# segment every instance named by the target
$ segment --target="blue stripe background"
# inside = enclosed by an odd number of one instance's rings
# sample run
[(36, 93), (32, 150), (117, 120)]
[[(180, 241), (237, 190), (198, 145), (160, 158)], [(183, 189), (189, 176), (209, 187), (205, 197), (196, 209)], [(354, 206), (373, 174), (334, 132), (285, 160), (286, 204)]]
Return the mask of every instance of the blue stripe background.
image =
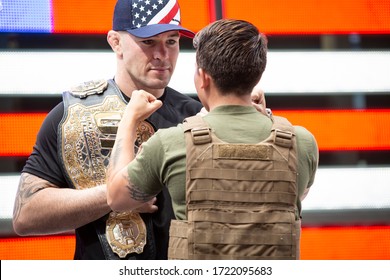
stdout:
[(2, 3), (2, 9), (0, 12), (0, 32), (14, 32), (37, 33), (51, 33), (53, 29), (52, 26), (51, 0), (0, 0)]

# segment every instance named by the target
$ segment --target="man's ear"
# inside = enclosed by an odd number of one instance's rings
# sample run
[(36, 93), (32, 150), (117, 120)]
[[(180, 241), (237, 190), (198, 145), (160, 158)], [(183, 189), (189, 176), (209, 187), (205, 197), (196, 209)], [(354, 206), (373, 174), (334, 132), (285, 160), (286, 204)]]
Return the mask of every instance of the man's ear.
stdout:
[(122, 51), (120, 43), (121, 37), (118, 31), (110, 30), (107, 35), (107, 41), (110, 46), (115, 53), (119, 55), (122, 55)]
[(210, 80), (211, 78), (202, 68), (198, 68), (198, 72), (200, 79), (201, 82), (200, 87), (203, 89), (207, 89), (210, 85)]

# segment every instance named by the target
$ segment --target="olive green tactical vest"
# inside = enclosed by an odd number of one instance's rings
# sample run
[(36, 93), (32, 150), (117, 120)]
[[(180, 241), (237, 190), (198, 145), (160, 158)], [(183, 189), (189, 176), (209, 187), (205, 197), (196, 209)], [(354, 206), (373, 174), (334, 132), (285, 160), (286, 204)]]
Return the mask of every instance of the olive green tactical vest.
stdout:
[(226, 143), (217, 138), (208, 125), (201, 117), (196, 116), (185, 119), (184, 128), (187, 148), (186, 199), (187, 221), (173, 220), (171, 224), (168, 259), (299, 259), (300, 221), (296, 216), (297, 186), (297, 152), (294, 128), (285, 118), (274, 117), (271, 135), (262, 142), (255, 144), (234, 144)]

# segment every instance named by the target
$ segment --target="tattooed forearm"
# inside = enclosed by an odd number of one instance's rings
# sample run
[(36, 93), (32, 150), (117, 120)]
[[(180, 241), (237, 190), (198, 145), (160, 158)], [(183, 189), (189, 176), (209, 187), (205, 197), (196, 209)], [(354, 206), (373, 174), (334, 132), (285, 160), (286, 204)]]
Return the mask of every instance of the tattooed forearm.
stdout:
[(155, 196), (147, 194), (138, 188), (138, 187), (131, 183), (130, 179), (128, 176), (124, 176), (126, 177), (127, 184), (128, 183), (126, 187), (128, 188), (130, 197), (134, 200), (141, 202), (146, 202), (150, 200)]
[(22, 173), (19, 184), (17, 194), (15, 200), (13, 213), (14, 217), (14, 219), (17, 219), (20, 213), (22, 206), (26, 204), (30, 201), (32, 196), (39, 191), (45, 188), (50, 186), (47, 182), (41, 179), (26, 173)]

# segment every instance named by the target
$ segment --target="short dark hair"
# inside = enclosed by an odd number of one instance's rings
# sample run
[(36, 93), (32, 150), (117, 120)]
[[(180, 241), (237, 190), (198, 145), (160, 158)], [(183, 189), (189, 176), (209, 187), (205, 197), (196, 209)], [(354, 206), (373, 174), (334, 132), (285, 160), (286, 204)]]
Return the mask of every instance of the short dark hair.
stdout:
[(193, 44), (196, 51), (196, 64), (212, 77), (215, 83), (217, 88), (223, 92), (234, 92), (241, 95), (252, 91), (253, 87), (258, 83), (265, 69), (267, 60), (267, 39), (265, 35), (259, 32), (256, 26), (244, 20), (224, 19), (220, 19), (210, 24), (198, 32), (193, 40)]

